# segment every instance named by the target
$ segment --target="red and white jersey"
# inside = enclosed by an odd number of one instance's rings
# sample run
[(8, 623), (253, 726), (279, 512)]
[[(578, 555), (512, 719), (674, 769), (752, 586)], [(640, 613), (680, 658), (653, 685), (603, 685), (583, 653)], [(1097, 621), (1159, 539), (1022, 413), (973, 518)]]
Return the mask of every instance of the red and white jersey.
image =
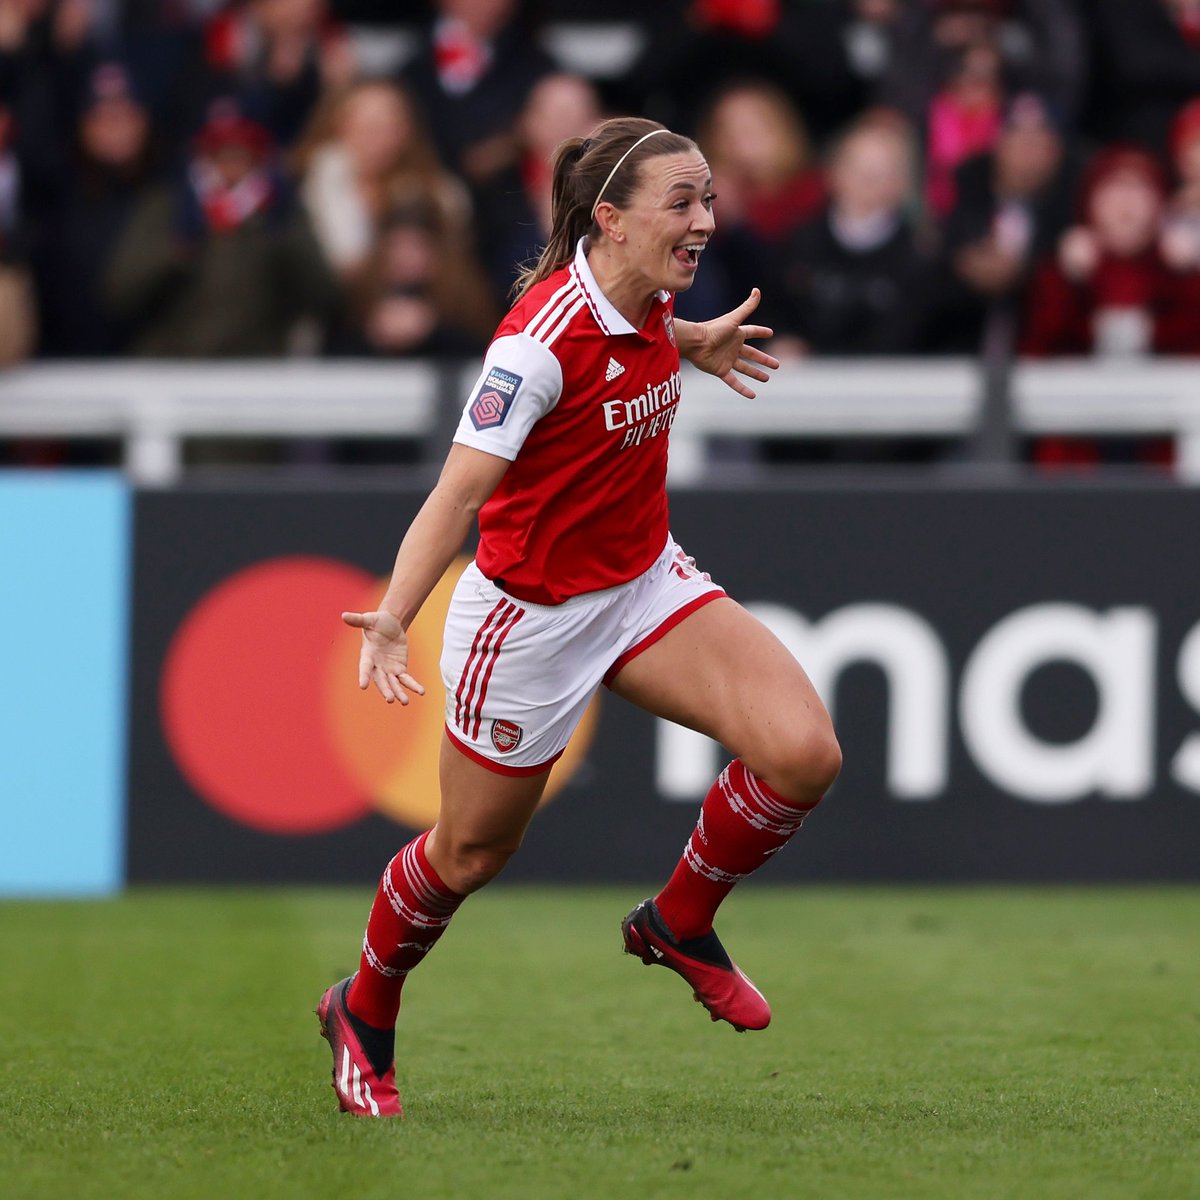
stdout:
[(512, 464), (479, 515), (480, 543), (475, 560), (483, 573), (511, 596), (536, 604), (555, 605), (572, 596), (622, 584), (645, 572), (660, 554), (668, 538), (666, 479), (668, 433), (677, 412), (681, 383), (670, 293), (658, 292), (643, 329), (635, 329), (599, 290), (580, 242), (573, 263), (528, 290), (500, 324), (453, 440), (510, 460)]

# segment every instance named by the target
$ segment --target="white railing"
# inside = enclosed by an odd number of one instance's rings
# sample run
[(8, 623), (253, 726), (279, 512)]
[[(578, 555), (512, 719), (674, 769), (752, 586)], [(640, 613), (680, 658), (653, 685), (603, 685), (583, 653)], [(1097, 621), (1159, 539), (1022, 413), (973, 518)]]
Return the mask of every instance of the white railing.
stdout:
[(214, 364), (85, 362), (59, 365), (34, 364), (0, 375), (0, 437), (113, 437), (124, 441), (124, 465), (131, 478), (140, 484), (163, 485), (177, 481), (183, 470), (182, 442), (188, 437), (428, 436), (436, 423), (439, 372), (432, 364), (282, 360)]
[(717, 379), (688, 367), (679, 411), (671, 433), (671, 478), (676, 483), (698, 482), (705, 472), (707, 440), (719, 436), (757, 437), (800, 436), (813, 438), (898, 436), (965, 437), (975, 429), (981, 408), (982, 382), (978, 365), (972, 360), (899, 360), (817, 361), (783, 367), (769, 383), (755, 386), (755, 400), (742, 398)]
[(1200, 482), (1200, 359), (1161, 359), (1148, 361), (1085, 361), (1022, 363), (1014, 371), (1010, 395), (1013, 427), (1027, 434), (1129, 435), (1148, 434), (1173, 436), (1176, 443), (1177, 475), (1188, 482)]
[[(123, 441), (125, 469), (138, 484), (163, 485), (178, 481), (183, 471), (183, 444), (188, 437), (408, 437), (427, 440), (452, 417), (442, 406), (458, 407), (477, 375), (477, 366), (447, 368), (424, 362), (341, 362), (284, 360), (210, 364), (148, 362), (33, 364), (0, 375), (0, 438), (112, 437)], [(672, 433), (672, 479), (681, 484), (703, 479), (709, 440), (715, 437), (905, 437), (969, 438), (977, 429), (983, 408), (984, 374), (977, 360), (904, 359), (866, 362), (816, 360), (783, 368), (752, 402), (739, 397), (716, 380), (688, 368), (682, 405)], [(1012, 428), (1022, 434), (1169, 434), (1178, 441), (1180, 478), (1200, 482), (1200, 360), (1154, 360), (1126, 365), (1084, 361), (1018, 364), (1010, 379)]]

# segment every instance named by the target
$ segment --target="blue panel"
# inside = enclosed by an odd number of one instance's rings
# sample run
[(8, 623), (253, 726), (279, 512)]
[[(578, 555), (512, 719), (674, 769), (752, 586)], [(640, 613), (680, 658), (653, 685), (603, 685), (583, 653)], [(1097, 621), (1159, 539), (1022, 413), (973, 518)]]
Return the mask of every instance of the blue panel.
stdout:
[(120, 477), (108, 474), (0, 472), (0, 895), (97, 895), (119, 890), (124, 878), (124, 797), (131, 501), (129, 489)]

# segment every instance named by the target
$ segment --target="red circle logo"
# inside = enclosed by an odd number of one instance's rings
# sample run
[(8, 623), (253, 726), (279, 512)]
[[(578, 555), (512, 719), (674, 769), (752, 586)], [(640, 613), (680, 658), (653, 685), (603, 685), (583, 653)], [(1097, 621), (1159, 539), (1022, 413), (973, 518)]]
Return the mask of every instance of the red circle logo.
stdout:
[[(373, 689), (363, 692), (356, 685), (360, 635), (340, 622), (343, 609), (372, 610), (385, 585), (366, 571), (332, 558), (298, 556), (269, 559), (237, 572), (207, 592), (180, 623), (165, 658), (159, 703), (166, 742), (183, 776), (205, 801), (234, 821), (271, 834), (316, 834), (336, 829), (377, 810), (412, 828), (427, 828), (437, 818), (438, 767), (445, 703), (439, 668), (441, 633), (453, 588), (467, 560), (457, 560), (436, 587), (409, 631), (412, 673), (427, 689), (408, 706), (386, 705)], [(545, 790), (548, 800), (572, 774), (593, 736), (597, 709), (593, 703)], [(518, 745), (523, 732), (515, 723), (499, 721), (492, 726), (493, 745), (504, 752)]]

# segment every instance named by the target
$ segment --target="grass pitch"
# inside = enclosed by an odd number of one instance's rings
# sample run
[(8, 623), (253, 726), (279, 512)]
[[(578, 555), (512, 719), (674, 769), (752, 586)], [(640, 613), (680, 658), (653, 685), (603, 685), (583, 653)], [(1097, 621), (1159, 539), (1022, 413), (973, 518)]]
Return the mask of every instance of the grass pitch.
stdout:
[(721, 935), (770, 998), (777, 1016), (769, 1031), (738, 1035), (692, 1003), (682, 980), (619, 954), (618, 922), (642, 890), (494, 888), (471, 900), (407, 990), (398, 1046), (405, 1122), (367, 1122), (339, 1115), (329, 1083), (331, 1059), (311, 1010), (325, 985), (351, 970), (371, 894), (366, 891), (138, 891), (108, 903), (0, 903), (0, 997), (5, 1015), (0, 1075), (0, 1195), (27, 1198), (465, 1198), (818, 1197), (1195, 1199), (1200, 1191), (1200, 890), (862, 890), (742, 888), (722, 912)]

